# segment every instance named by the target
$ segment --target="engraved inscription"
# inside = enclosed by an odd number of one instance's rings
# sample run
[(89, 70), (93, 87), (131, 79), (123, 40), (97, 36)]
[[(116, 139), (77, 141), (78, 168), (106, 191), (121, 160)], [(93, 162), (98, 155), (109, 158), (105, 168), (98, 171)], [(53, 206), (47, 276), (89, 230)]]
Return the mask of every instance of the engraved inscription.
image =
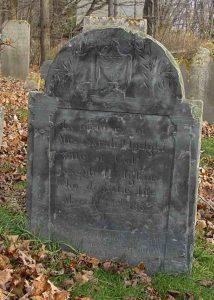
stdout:
[[(167, 205), (170, 195), (171, 165), (165, 162), (173, 161), (173, 153), (174, 143), (171, 133), (171, 122), (168, 117), (125, 114), (100, 113), (85, 111), (72, 111), (72, 117), (66, 115), (66, 110), (61, 109), (56, 116), (55, 125), (52, 131), (53, 145), (51, 150), (55, 157), (55, 162), (51, 180), (52, 184), (52, 193), (55, 200), (53, 209), (60, 217), (61, 213), (74, 216), (67, 221), (73, 225), (78, 224), (77, 220), (83, 213), (85, 217), (83, 223), (92, 228), (110, 230), (136, 230), (146, 233), (149, 225), (149, 218), (144, 218), (144, 214), (156, 216), (157, 224), (156, 232), (162, 232), (166, 223), (167, 213)], [(160, 218), (164, 221), (160, 225)], [(157, 163), (160, 159), (162, 163)], [(164, 170), (165, 177), (162, 176)]]

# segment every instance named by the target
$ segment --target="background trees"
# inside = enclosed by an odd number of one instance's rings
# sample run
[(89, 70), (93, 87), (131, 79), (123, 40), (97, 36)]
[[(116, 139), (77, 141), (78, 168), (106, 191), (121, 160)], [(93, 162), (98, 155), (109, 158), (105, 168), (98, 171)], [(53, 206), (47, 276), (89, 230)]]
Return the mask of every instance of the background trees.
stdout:
[(134, 17), (143, 17), (147, 19), (148, 23), (148, 33), (154, 36), (169, 47), (169, 36), (172, 41), (172, 34), (189, 33), (193, 34), (198, 38), (212, 38), (213, 34), (213, 30), (214, 0), (38, 0), (0, 0), (0, 32), (4, 22), (10, 19), (22, 19), (26, 20), (31, 24), (32, 50), (31, 56), (33, 61), (37, 62), (52, 57), (52, 52), (56, 47), (60, 48), (65, 41), (67, 39), (81, 31), (83, 23), (83, 17), (86, 15), (96, 14), (113, 16)]
[(50, 1), (48, 0), (40, 0), (40, 17), (41, 31), (40, 36), (41, 54), (41, 63), (47, 59), (48, 53), (50, 50), (50, 8)]

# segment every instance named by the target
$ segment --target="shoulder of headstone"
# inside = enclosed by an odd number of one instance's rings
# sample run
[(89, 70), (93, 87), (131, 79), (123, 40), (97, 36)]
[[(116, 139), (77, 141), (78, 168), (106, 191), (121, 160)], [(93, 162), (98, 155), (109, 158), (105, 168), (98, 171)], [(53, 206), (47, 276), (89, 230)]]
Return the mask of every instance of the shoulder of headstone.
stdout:
[(203, 118), (203, 101), (201, 100), (189, 99), (187, 99), (183, 102), (186, 103), (190, 106), (192, 116), (194, 120), (201, 123)]

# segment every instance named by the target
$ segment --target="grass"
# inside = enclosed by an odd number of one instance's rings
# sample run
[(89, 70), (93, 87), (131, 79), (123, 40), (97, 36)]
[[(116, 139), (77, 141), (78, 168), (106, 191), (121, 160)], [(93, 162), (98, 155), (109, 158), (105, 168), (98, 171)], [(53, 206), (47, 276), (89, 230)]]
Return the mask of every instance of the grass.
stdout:
[(214, 167), (214, 138), (204, 138), (202, 139), (201, 148), (201, 165), (204, 167)]
[[(162, 296), (166, 295), (168, 290), (176, 290), (182, 293), (193, 293), (196, 300), (198, 299), (210, 300), (214, 299), (214, 288), (202, 287), (198, 281), (205, 280), (214, 280), (214, 247), (198, 236), (196, 240), (192, 275), (188, 275), (184, 274), (175, 276), (164, 274), (158, 274), (152, 277), (153, 286)], [(140, 300), (145, 299), (144, 294), (144, 287), (140, 283), (135, 286), (126, 287), (124, 284), (124, 278), (127, 273), (122, 274), (107, 272), (99, 268), (95, 273), (94, 279), (90, 282), (83, 284), (75, 284), (72, 294), (74, 296), (90, 296), (94, 300), (116, 300), (123, 299), (126, 297), (135, 297)], [(0, 234), (20, 235), (28, 239), (33, 239), (37, 242), (35, 248), (41, 247), (42, 243), (46, 244), (48, 249), (53, 253), (53, 260), (46, 262), (46, 267), (48, 267), (55, 271), (56, 275), (52, 275), (51, 279), (55, 284), (60, 285), (66, 279), (71, 279), (72, 275), (71, 272), (60, 274), (60, 265), (58, 264), (57, 257), (60, 247), (59, 243), (55, 243), (48, 241), (41, 240), (26, 230), (26, 216), (23, 214), (18, 214), (3, 207), (0, 207)]]
[(17, 113), (19, 117), (21, 120), (22, 121), (27, 121), (28, 115), (28, 109), (22, 108), (18, 109), (17, 108)]
[(214, 138), (203, 138), (202, 141), (202, 146), (201, 144), (202, 151), (202, 155), (207, 155), (214, 156)]
[(22, 165), (17, 168), (17, 172), (22, 175), (26, 175), (27, 173), (27, 167)]
[(94, 281), (86, 283), (87, 284), (81, 285), (77, 284), (74, 288), (73, 292), (73, 296), (78, 296), (82, 295), (87, 296), (91, 296), (93, 300), (101, 300), (123, 299), (126, 297), (135, 297), (139, 299), (145, 299), (143, 284), (139, 284), (135, 286), (131, 286), (127, 287), (124, 284), (124, 274), (115, 274), (101, 270), (97, 270), (95, 273), (95, 277)]
[(14, 165), (8, 162), (3, 162), (2, 164), (1, 162), (0, 168), (0, 172), (5, 173), (12, 172), (14, 168), (13, 166)]
[(27, 183), (26, 181), (20, 181), (16, 182), (13, 186), (16, 191), (24, 191), (26, 189)]
[(6, 208), (2, 207), (0, 207), (0, 234), (5, 234), (18, 235), (24, 234), (23, 233), (25, 229), (26, 220), (26, 216), (25, 215), (20, 213), (18, 214)]
[(191, 275), (185, 275), (185, 274), (177, 276), (172, 276), (164, 274), (158, 274), (153, 277), (153, 284), (160, 294), (163, 295), (169, 290), (176, 290), (182, 293), (189, 292), (190, 294), (193, 293), (196, 299), (213, 300), (214, 298), (214, 284), (212, 288), (203, 287), (199, 283), (199, 281), (204, 280), (214, 280), (214, 246), (207, 244), (208, 243), (198, 236), (196, 240), (194, 254), (193, 269)]

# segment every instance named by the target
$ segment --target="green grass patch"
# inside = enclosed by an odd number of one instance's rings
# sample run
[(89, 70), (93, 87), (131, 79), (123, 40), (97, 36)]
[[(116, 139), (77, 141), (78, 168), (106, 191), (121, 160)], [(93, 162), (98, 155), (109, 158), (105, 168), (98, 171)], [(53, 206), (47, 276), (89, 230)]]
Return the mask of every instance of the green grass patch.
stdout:
[(193, 266), (192, 275), (184, 275), (186, 274), (175, 276), (163, 274), (158, 274), (153, 277), (153, 285), (158, 291), (161, 295), (165, 295), (168, 290), (176, 290), (182, 293), (188, 292), (194, 294), (195, 299), (214, 300), (214, 287), (212, 288), (204, 287), (199, 284), (199, 281), (204, 280), (214, 280), (214, 247), (199, 237), (197, 237), (195, 245)]
[(124, 274), (116, 274), (102, 270), (98, 269), (95, 273), (95, 276), (94, 280), (83, 285), (77, 284), (74, 288), (73, 292), (73, 296), (80, 296), (80, 295), (92, 297), (93, 300), (98, 300), (103, 299), (101, 300), (123, 299), (126, 297), (135, 297), (139, 299), (145, 299), (144, 287), (141, 283), (135, 286), (130, 286), (126, 287), (124, 283)]
[(23, 165), (20, 165), (19, 167), (18, 165), (17, 172), (22, 175), (26, 175), (27, 173), (27, 167)]
[(18, 214), (12, 211), (11, 211), (4, 207), (0, 207), (0, 234), (20, 235), (25, 231), (26, 218), (25, 214), (21, 214), (21, 213)]
[(202, 147), (202, 155), (207, 155), (214, 156), (214, 138), (202, 138), (201, 149)]
[(27, 186), (27, 182), (25, 181), (19, 181), (17, 182), (13, 185), (13, 186), (16, 191), (24, 191), (25, 190)]
[(13, 164), (12, 164), (8, 162), (5, 162), (1, 163), (0, 168), (0, 172), (2, 173), (6, 173), (11, 172), (15, 169), (14, 168)]
[(16, 111), (18, 115), (21, 120), (22, 121), (26, 121), (28, 117), (28, 110), (24, 108), (21, 108)]
[(203, 166), (214, 167), (214, 138), (202, 138), (201, 147), (201, 165)]

